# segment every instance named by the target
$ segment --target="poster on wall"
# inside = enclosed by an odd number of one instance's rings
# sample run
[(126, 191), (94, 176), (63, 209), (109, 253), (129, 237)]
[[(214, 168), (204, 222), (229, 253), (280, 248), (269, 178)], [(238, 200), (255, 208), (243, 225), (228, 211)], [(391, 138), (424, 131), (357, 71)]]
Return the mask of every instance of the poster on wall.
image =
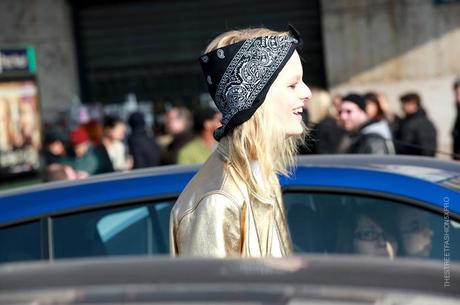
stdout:
[(16, 81), (0, 82), (0, 169), (2, 176), (34, 171), (39, 168), (40, 153), (41, 145), (41, 129), (38, 98), (38, 91), (36, 82), (32, 80), (26, 80), (22, 81)]

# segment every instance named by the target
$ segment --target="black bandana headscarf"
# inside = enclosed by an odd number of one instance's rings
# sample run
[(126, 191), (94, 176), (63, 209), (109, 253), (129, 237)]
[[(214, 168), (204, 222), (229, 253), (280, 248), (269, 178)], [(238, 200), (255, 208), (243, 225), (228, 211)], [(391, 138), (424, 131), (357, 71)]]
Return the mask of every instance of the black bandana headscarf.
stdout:
[(280, 72), (297, 48), (301, 47), (302, 42), (299, 34), (293, 27), (289, 26), (291, 36), (265, 36), (257, 37), (219, 48), (201, 56), (200, 61), (207, 84), (209, 92), (217, 107), (223, 113), (222, 126), (214, 132), (214, 136), (218, 141), (236, 127), (249, 119), (263, 102), (270, 87)]

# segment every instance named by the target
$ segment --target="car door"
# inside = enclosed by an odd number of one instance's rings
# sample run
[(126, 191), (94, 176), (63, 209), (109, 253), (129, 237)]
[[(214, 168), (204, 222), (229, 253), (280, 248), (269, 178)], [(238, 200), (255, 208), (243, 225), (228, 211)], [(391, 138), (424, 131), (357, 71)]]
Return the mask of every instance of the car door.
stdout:
[(45, 237), (41, 233), (41, 229), (43, 224), (41, 220), (36, 220), (1, 228), (0, 229), (0, 263), (4, 263), (16, 261), (26, 261), (46, 259), (46, 244)]
[(77, 257), (100, 256), (133, 255), (166, 255), (169, 251), (169, 215), (176, 198), (172, 198), (127, 204), (119, 206), (79, 212), (51, 217), (51, 234), (53, 238), (51, 245), (50, 257), (55, 259)]

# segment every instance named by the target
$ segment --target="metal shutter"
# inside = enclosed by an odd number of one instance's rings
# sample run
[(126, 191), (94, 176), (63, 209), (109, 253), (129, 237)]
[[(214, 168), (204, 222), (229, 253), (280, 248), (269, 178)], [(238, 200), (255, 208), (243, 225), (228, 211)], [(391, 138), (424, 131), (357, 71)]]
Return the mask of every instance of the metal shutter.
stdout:
[(285, 30), (288, 23), (293, 24), (301, 33), (305, 41), (305, 45), (301, 55), (305, 61), (304, 66), (304, 80), (310, 85), (326, 86), (321, 31), (320, 10), (319, 1), (289, 0), (280, 1), (255, 0), (251, 1), (233, 0), (212, 1), (208, 0), (188, 1), (114, 1), (92, 1), (75, 1), (73, 6), (83, 97), (85, 101), (115, 102), (123, 100), (127, 93), (132, 92), (142, 99), (158, 101), (179, 101), (188, 102), (206, 90), (197, 59), (207, 43), (216, 35), (226, 30), (242, 27), (263, 25), (277, 30)]

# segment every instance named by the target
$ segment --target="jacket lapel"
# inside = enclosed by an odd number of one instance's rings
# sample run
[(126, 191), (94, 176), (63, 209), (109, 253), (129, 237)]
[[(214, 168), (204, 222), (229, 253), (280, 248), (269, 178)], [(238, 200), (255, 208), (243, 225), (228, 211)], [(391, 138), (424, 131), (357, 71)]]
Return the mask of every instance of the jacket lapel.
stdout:
[(255, 235), (254, 238), (257, 238), (259, 246), (261, 256), (265, 256), (269, 255), (271, 248), (271, 241), (273, 222), (273, 202), (268, 202), (262, 199), (255, 196), (250, 195), (249, 205), (250, 213), (248, 216), (250, 218), (249, 220), (254, 226), (250, 233)]
[(290, 255), (292, 252), (292, 243), (286, 218), (281, 192), (276, 191), (276, 205), (274, 213), (274, 217), (280, 240), (281, 246), (281, 250), (283, 255)]

